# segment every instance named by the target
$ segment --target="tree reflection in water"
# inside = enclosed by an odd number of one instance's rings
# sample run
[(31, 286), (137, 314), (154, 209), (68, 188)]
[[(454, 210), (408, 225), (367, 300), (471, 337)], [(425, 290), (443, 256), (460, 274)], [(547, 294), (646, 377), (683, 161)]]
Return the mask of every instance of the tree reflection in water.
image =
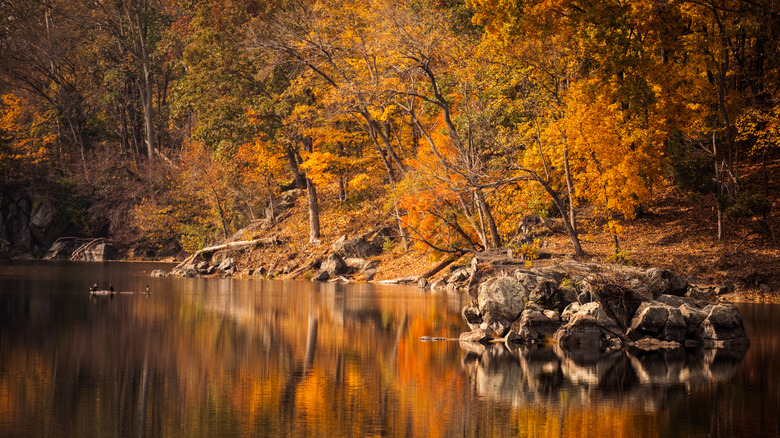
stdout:
[(34, 265), (31, 273), (14, 266), (25, 283), (0, 279), (0, 435), (22, 436), (126, 436), (680, 436), (778, 435), (780, 389), (777, 365), (780, 361), (780, 307), (740, 308), (752, 341), (748, 353), (709, 350), (645, 352), (626, 350), (609, 355), (564, 353), (551, 348), (508, 348), (502, 345), (478, 346), (476, 352), (464, 352), (457, 342), (420, 342), (422, 336), (456, 337), (466, 328), (459, 312), (469, 297), (421, 292), (415, 289), (237, 280), (157, 279), (133, 275), (126, 265), (103, 275), (130, 290), (142, 290), (147, 281), (154, 292), (149, 299), (123, 295), (110, 300), (91, 301), (81, 286), (94, 283), (94, 265), (65, 265), (61, 275), (77, 276), (69, 280), (47, 280), (45, 271)]

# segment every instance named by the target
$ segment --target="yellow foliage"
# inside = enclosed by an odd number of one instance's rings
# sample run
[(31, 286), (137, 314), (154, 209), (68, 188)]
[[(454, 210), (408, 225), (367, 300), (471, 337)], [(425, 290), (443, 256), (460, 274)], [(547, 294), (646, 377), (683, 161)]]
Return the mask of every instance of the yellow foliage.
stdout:
[(56, 137), (54, 133), (49, 131), (48, 120), (20, 97), (13, 94), (6, 94), (0, 97), (0, 162), (0, 166), (4, 167), (11, 171), (18, 171), (20, 166), (37, 165), (44, 164), (49, 158), (49, 150), (52, 146)]

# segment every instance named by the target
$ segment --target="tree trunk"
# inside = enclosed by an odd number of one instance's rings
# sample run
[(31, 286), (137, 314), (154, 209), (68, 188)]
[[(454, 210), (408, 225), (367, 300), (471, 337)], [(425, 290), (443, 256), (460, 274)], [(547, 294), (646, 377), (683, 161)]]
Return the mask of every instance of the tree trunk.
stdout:
[(303, 189), (307, 187), (306, 178), (304, 173), (300, 170), (299, 163), (299, 157), (296, 151), (291, 148), (287, 148), (286, 153), (291, 170), (293, 172), (295, 185), (298, 189)]
[(550, 185), (536, 175), (533, 175), (534, 179), (541, 184), (544, 189), (552, 199), (562, 217), (564, 218), (563, 223), (567, 233), (571, 241), (574, 251), (577, 256), (582, 256), (586, 255), (581, 246), (577, 233), (573, 228), (568, 220), (566, 220), (566, 210), (560, 198)]
[(720, 244), (722, 240), (722, 221), (723, 213), (722, 215), (723, 193), (723, 180), (722, 173), (719, 166), (718, 159), (718, 153), (715, 133), (713, 130), (712, 139), (712, 144), (714, 161), (717, 196), (716, 202), (717, 232), (717, 240)]
[(387, 157), (385, 152), (379, 143), (378, 138), (379, 133), (377, 127), (370, 123), (369, 122), (368, 127), (369, 134), (376, 149), (386, 169), (390, 182), (393, 183), (397, 182), (394, 170), (391, 162)]
[(320, 239), (321, 235), (320, 234), (319, 209), (316, 187), (310, 178), (306, 178), (307, 188), (307, 193), (309, 216), (309, 232), (310, 236), (309, 241), (311, 243), (315, 242)]
[(487, 224), (488, 230), (490, 231), (491, 243), (495, 249), (501, 247), (501, 240), (495, 220), (481, 190), (475, 190), (475, 195), (478, 207), (482, 213)]
[(572, 229), (577, 233), (576, 216), (575, 212), (574, 199), (574, 193), (573, 184), (570, 171), (568, 155), (568, 147), (565, 147), (563, 156), (564, 164), (565, 177), (567, 186), (567, 191), (569, 202), (569, 221)]
[(136, 22), (138, 29), (141, 52), (143, 72), (143, 86), (140, 86), (142, 105), (144, 111), (145, 123), (145, 133), (147, 145), (147, 153), (150, 160), (154, 157), (155, 148), (154, 133), (153, 102), (153, 87), (151, 73), (151, 69), (147, 45), (145, 27), (143, 27), (141, 22), (140, 11), (136, 9), (135, 14)]
[[(320, 229), (320, 224), (319, 215), (320, 211), (318, 201), (318, 197), (315, 184), (307, 176), (306, 183), (309, 217), (309, 243), (317, 242), (321, 238)], [(309, 137), (304, 137), (301, 141), (305, 151), (311, 153), (313, 150), (313, 140)]]

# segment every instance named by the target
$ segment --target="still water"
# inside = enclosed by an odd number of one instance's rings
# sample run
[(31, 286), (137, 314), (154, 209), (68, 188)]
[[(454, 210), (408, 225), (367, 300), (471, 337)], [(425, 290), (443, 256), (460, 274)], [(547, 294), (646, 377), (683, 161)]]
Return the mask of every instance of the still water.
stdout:
[[(780, 436), (780, 305), (740, 305), (752, 345), (745, 352), (681, 351), (641, 354), (630, 350), (609, 356), (572, 357), (551, 349), (508, 349), (499, 345), (480, 351), (464, 351), (457, 342), (421, 342), (421, 336), (457, 337), (466, 327), (459, 313), (467, 297), (440, 293), (421, 293), (415, 288), (251, 280), (151, 278), (149, 272), (164, 265), (148, 263), (75, 263), (3, 262), (0, 266), (0, 437), (246, 436), (566, 436)], [(117, 291), (136, 292), (96, 298), (87, 295), (92, 283), (112, 283)], [(152, 294), (143, 293), (148, 283)]]

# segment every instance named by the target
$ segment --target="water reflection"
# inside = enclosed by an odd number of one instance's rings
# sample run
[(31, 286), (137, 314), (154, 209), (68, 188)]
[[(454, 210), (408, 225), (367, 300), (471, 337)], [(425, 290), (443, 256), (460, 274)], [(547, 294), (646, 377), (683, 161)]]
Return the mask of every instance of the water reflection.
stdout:
[(671, 396), (687, 393), (695, 389), (725, 382), (736, 375), (746, 351), (704, 349), (692, 350), (679, 349), (647, 351), (631, 349), (595, 354), (591, 351), (570, 352), (551, 346), (530, 346), (500, 343), (489, 345), (463, 345), (471, 350), (463, 358), (463, 366), (474, 379), (477, 392), (484, 397), (506, 402), (515, 407), (543, 404), (556, 405), (564, 401), (568, 404), (591, 404), (594, 399), (609, 395), (619, 402), (626, 400), (641, 404), (645, 410), (656, 410), (662, 408)]
[[(456, 295), (421, 293), (415, 288), (245, 280), (155, 279), (147, 277), (153, 266), (136, 264), (0, 264), (0, 436), (585, 436), (685, 436), (778, 435), (780, 391), (777, 366), (780, 313), (777, 307), (741, 307), (752, 346), (743, 359), (706, 351), (653, 353), (626, 351), (609, 356), (567, 355), (549, 348), (511, 349), (498, 345), (466, 355), (457, 342), (420, 342), (422, 336), (456, 337), (466, 327), (459, 314), (467, 298)], [(122, 291), (142, 291), (148, 282), (153, 293), (89, 299), (87, 285), (106, 278)]]

